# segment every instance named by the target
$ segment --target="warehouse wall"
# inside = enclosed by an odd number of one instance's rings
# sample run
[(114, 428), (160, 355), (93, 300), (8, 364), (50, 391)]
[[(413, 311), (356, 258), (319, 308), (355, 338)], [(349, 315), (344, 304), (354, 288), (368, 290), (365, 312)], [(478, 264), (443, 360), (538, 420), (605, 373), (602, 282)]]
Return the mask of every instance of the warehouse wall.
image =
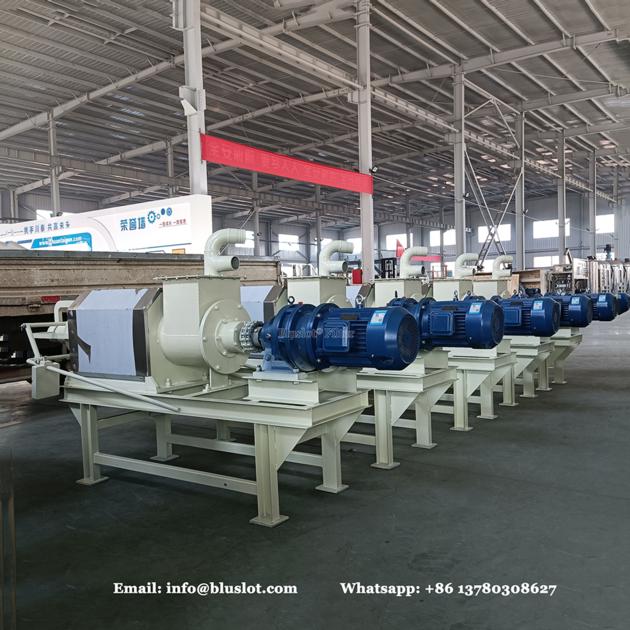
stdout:
[[(525, 264), (529, 267), (534, 266), (534, 257), (545, 256), (554, 256), (558, 254), (558, 238), (534, 239), (533, 234), (533, 223), (537, 220), (557, 219), (557, 196), (542, 198), (534, 198), (526, 200), (525, 239)], [(589, 254), (588, 227), (588, 201), (585, 195), (570, 192), (567, 196), (567, 215), (570, 220), (570, 233), (567, 239), (567, 245), (576, 257), (585, 257)], [(467, 214), (467, 225), (471, 230), (467, 235), (467, 251), (478, 252), (482, 246), (478, 241), (477, 228), (485, 223), (478, 210), (469, 206)], [(515, 217), (510, 212), (503, 222), (511, 225), (511, 239), (502, 243), (508, 254), (515, 255)], [(622, 245), (622, 239), (618, 236), (602, 234), (597, 236), (598, 253), (602, 251), (605, 244), (610, 243)], [(616, 210), (601, 198), (598, 202), (597, 214), (613, 214)], [(444, 247), (446, 261), (453, 260), (456, 252), (455, 246)], [(630, 206), (625, 210), (626, 234), (630, 236)], [(452, 224), (454, 220), (452, 212), (445, 212), (445, 222)], [(493, 245), (487, 257), (493, 258), (498, 254)], [(440, 247), (430, 247), (431, 253), (438, 253)], [(620, 225), (616, 225), (616, 233), (619, 234)], [(627, 237), (623, 243), (629, 242)]]
[[(52, 210), (52, 206), (49, 194), (28, 193), (19, 196), (19, 218), (23, 220), (32, 220), (36, 218), (36, 210)], [(64, 198), (62, 201), (62, 207), (65, 212), (83, 212), (97, 209), (97, 204), (93, 202), (74, 198), (68, 199)], [(1, 217), (9, 217), (9, 200), (7, 195), (2, 195)]]

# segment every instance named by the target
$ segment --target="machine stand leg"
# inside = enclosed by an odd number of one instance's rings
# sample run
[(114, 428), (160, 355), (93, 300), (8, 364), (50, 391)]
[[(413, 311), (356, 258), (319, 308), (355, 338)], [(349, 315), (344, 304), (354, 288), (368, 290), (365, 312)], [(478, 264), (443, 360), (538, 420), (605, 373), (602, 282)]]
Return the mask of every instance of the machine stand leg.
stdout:
[(522, 398), (535, 398), (538, 396), (535, 392), (535, 367), (530, 366), (524, 370), (522, 376), (523, 388), (523, 392), (521, 395)]
[(538, 364), (538, 384), (537, 391), (551, 391), (551, 387), (549, 385), (549, 373), (548, 366), (546, 358)]
[(416, 448), (431, 449), (437, 445), (432, 440), (431, 408), (436, 402), (424, 394), (418, 397), (415, 402), (416, 434), (416, 442), (411, 445)]
[(483, 419), (487, 419), (492, 420), (498, 417), (494, 412), (494, 393), (493, 395), (494, 384), (490, 383), (482, 382), (480, 386), (481, 412), (477, 417)]
[(224, 441), (232, 441), (230, 429), (229, 425), (225, 421), (221, 420), (215, 420), (216, 430), (216, 439)]
[(94, 485), (108, 479), (101, 475), (101, 469), (99, 465), (94, 463), (94, 454), (99, 451), (98, 430), (98, 420), (96, 407), (82, 404), (80, 407), (80, 419), (83, 465), (84, 477), (76, 482), (82, 485)]
[(275, 527), (289, 518), (279, 513), (279, 496), (277, 471), (275, 454), (276, 450), (276, 438), (275, 429), (267, 425), (255, 424), (255, 458), (257, 493), (258, 515), (249, 522), (268, 527)]
[(467, 383), (466, 372), (463, 370), (457, 370), (457, 379), (453, 385), (454, 399), (454, 424), (450, 429), (454, 431), (470, 431), (474, 428), (469, 426), (468, 421), (468, 410)]
[(322, 473), (323, 483), (316, 487), (317, 490), (334, 494), (337, 494), (345, 490), (348, 486), (342, 483), (341, 466), (341, 456), (340, 441), (334, 431), (331, 429), (322, 434), (321, 438), (322, 460)]
[(172, 444), (168, 440), (167, 436), (171, 433), (171, 417), (164, 415), (155, 418), (157, 452), (157, 454), (149, 459), (160, 462), (167, 462), (180, 457), (172, 452)]
[(556, 384), (566, 384), (565, 375), (565, 358), (560, 359), (560, 358), (556, 360), (553, 369), (554, 374), (553, 383)]
[(515, 385), (514, 370), (511, 366), (507, 371), (502, 382), (502, 392), (503, 398), (500, 404), (502, 406), (507, 406), (511, 407), (518, 406), (518, 404), (515, 400)]
[(388, 470), (399, 466), (399, 463), (394, 461), (393, 450), (393, 438), (391, 414), (391, 396), (388, 392), (377, 390), (374, 394), (376, 453), (376, 462), (370, 465), (375, 468)]

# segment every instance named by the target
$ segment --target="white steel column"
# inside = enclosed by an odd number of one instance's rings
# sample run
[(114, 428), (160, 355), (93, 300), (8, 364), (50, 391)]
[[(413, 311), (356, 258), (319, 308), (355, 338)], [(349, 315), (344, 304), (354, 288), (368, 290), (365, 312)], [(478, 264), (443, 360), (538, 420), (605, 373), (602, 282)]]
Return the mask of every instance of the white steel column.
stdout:
[(200, 134), (205, 132), (205, 119), (206, 97), (203, 85), (203, 67), (201, 37), (200, 0), (173, 0), (173, 22), (174, 28), (183, 32), (185, 75), (186, 85), (180, 87), (179, 94), (187, 120), (187, 132), (190, 190), (191, 194), (207, 194), (208, 188), (206, 163), (201, 159), (201, 143)]
[(49, 148), (50, 180), (50, 187), (51, 205), (54, 216), (58, 216), (61, 212), (61, 205), (59, 183), (59, 173), (56, 128), (56, 122), (52, 115), (50, 115), (48, 132)]
[(407, 242), (406, 247), (413, 247), (412, 236), (411, 213), (411, 202), (408, 193), (406, 196), (406, 224), (405, 226)]
[(315, 189), (315, 200), (317, 205), (316, 216), (316, 263), (319, 273), (319, 259), (321, 251), (322, 231), (322, 221), (320, 203), (321, 205), (321, 186), (316, 184)]
[(561, 264), (565, 261), (566, 239), (566, 188), (565, 147), (565, 139), (564, 134), (559, 134), (557, 142), (557, 161), (558, 167), (557, 200), (558, 222), (559, 241), (558, 244), (559, 260)]
[[(439, 218), (441, 226), (439, 233), (439, 244), (440, 266), (440, 276), (446, 277), (446, 267), (444, 257), (444, 206), (441, 202), (439, 212)], [(430, 238), (430, 232), (429, 234), (429, 240)]]
[(454, 79), (454, 124), (456, 128), (454, 150), (454, 215), (457, 256), (466, 252), (466, 227), (465, 178), (465, 142), (464, 138), (465, 118), (465, 92), (464, 75), (461, 70), (457, 70)]
[(254, 255), (257, 256), (263, 256), (262, 251), (260, 235), (260, 204), (257, 192), (258, 190), (258, 172), (252, 172), (252, 188), (254, 193), (253, 204), (253, 221)]
[(525, 232), (524, 217), (525, 195), (525, 133), (524, 128), (525, 118), (525, 114), (522, 113), (517, 116), (516, 123), (516, 138), (518, 145), (517, 149), (519, 157), (517, 164), (519, 178), (515, 192), (515, 217), (516, 255), (515, 266), (516, 270), (521, 270), (525, 269)]
[[(370, 174), (372, 167), (372, 136), (371, 103), (370, 22), (370, 0), (358, 0), (357, 7), (357, 77), (360, 87), (357, 93), (358, 107), (359, 155), (359, 171), (364, 174)], [(360, 213), (362, 246), (363, 276), (364, 282), (368, 282), (374, 279), (374, 228), (373, 195), (365, 193), (360, 193)]]
[[(167, 175), (170, 179), (175, 177), (174, 160), (174, 151), (172, 142), (169, 137), (166, 142), (166, 151), (167, 171)], [(177, 192), (177, 187), (169, 183), (168, 188), (168, 193), (169, 197), (174, 197)]]
[(596, 186), (597, 188), (596, 157), (594, 150), (589, 159), (589, 186), (591, 190), (588, 194), (588, 198), (589, 202), (588, 206), (589, 210), (589, 231), (588, 250), (590, 256), (596, 257), (597, 246), (596, 245), (597, 240), (596, 235), (596, 217), (597, 205)]

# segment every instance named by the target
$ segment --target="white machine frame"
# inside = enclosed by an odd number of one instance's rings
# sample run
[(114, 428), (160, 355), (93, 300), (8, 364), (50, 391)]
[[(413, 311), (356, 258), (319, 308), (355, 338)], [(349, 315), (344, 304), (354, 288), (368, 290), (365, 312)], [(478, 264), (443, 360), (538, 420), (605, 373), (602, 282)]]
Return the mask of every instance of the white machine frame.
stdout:
[[(151, 372), (140, 380), (126, 381), (105, 376), (89, 376), (64, 370), (57, 362), (69, 356), (43, 357), (37, 346), (38, 338), (68, 339), (68, 325), (59, 320), (26, 326), (33, 351), (34, 397), (59, 393), (59, 376), (66, 376), (63, 401), (69, 404), (80, 426), (84, 474), (79, 483), (92, 486), (105, 480), (102, 467), (116, 468), (256, 495), (259, 513), (250, 522), (272, 528), (288, 518), (279, 511), (278, 470), (285, 461), (320, 467), (323, 475), (318, 490), (337, 494), (346, 488), (341, 478), (340, 441), (369, 403), (367, 392), (357, 389), (356, 371), (340, 369), (312, 373), (256, 370), (248, 373), (243, 367), (249, 350), (240, 345), (240, 330), (249, 320), (238, 300), (238, 279), (221, 277), (221, 272), (239, 267), (237, 257), (219, 255), (223, 245), (245, 241), (246, 231), (229, 229), (216, 232), (207, 241), (204, 254), (204, 276), (165, 279), (162, 296), (147, 310), (154, 334), (146, 339), (153, 350)], [(241, 478), (167, 464), (174, 458), (174, 444), (255, 457), (255, 480)], [(105, 452), (100, 448), (99, 431), (148, 418), (156, 424), (156, 455), (149, 461)], [(173, 432), (172, 420), (182, 417), (195, 418), (205, 430), (214, 426), (215, 435), (202, 437)], [(299, 444), (317, 437), (321, 442), (321, 455), (294, 450)], [(253, 428), (254, 443), (233, 441), (232, 428)], [(167, 363), (176, 380), (172, 381), (159, 371)], [(35, 327), (47, 329), (45, 333), (33, 333)], [(206, 365), (207, 379), (199, 379)]]
[[(348, 487), (341, 482), (340, 440), (369, 403), (365, 392), (332, 395), (324, 404), (281, 404), (248, 400), (246, 385), (225, 390), (220, 396), (217, 392), (206, 394), (202, 390), (184, 395), (161, 395), (153, 397), (156, 401), (176, 406), (177, 411), (166, 413), (158, 406), (151, 410), (146, 403), (132, 400), (123, 394), (102, 390), (88, 389), (68, 378), (63, 401), (69, 403), (81, 429), (84, 476), (77, 483), (93, 485), (108, 479), (101, 472), (102, 467), (116, 468), (250, 494), (257, 496), (258, 514), (250, 522), (272, 528), (289, 518), (280, 513), (278, 478), (278, 470), (285, 461), (322, 468), (322, 483), (315, 489), (337, 494)], [(166, 464), (177, 456), (173, 454), (173, 445), (181, 445), (216, 451), (253, 456), (255, 461), (255, 480), (246, 479)], [(156, 456), (149, 461), (107, 453), (100, 449), (99, 434), (101, 430), (148, 418), (154, 421), (156, 432)], [(203, 427), (206, 420), (215, 420), (216, 434), (214, 438), (195, 436), (172, 432), (173, 418), (187, 416), (202, 420)], [(235, 441), (223, 422), (233, 427), (254, 427), (254, 445)], [(321, 455), (295, 451), (297, 445), (317, 437), (321, 442)], [(102, 415), (104, 409), (126, 410), (122, 415)]]
[(582, 342), (583, 336), (579, 328), (562, 328), (548, 340), (553, 343), (553, 349), (547, 360), (546, 365), (548, 371), (553, 374), (553, 384), (566, 384), (565, 373), (565, 365), (567, 360)]

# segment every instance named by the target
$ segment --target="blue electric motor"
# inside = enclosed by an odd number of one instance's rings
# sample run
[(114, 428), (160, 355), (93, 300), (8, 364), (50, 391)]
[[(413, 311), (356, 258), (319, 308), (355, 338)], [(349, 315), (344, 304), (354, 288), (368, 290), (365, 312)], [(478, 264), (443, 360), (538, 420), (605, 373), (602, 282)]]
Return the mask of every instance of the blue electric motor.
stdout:
[(559, 303), (561, 308), (560, 327), (585, 327), (589, 325), (593, 319), (593, 305), (591, 300), (586, 294), (570, 294), (566, 295), (554, 294), (547, 294), (547, 296)]
[(424, 298), (418, 302), (412, 298), (396, 298), (389, 303), (388, 307), (401, 306), (412, 314), (418, 325), (421, 349), (430, 349), (438, 347), (469, 347), (479, 349), (488, 349), (496, 347), (503, 338), (503, 327), (504, 321), (503, 312), (497, 304), (491, 301), (436, 301), (432, 298)]
[(618, 299), (611, 293), (596, 293), (587, 295), (591, 300), (593, 307), (593, 319), (601, 321), (611, 321), (616, 318), (618, 311)]
[(618, 315), (622, 314), (626, 312), (630, 309), (630, 295), (624, 292), (621, 292), (616, 295), (618, 302)]
[(258, 335), (258, 343), (262, 346), (265, 365), (275, 368), (288, 367), (306, 372), (324, 369), (333, 366), (359, 368), (368, 367), (391, 370), (402, 370), (415, 360), (419, 348), (418, 328), (414, 319), (404, 308), (340, 308), (333, 304), (318, 305), (294, 304), (285, 307), (271, 320), (264, 324)]
[(521, 336), (531, 335), (541, 337), (550, 337), (556, 333), (560, 327), (561, 313), (561, 308), (559, 303), (551, 298), (547, 297), (530, 298), (526, 297), (516, 297), (504, 299), (495, 296), (493, 300), (499, 304), (503, 310), (504, 316), (504, 333), (508, 335)]

